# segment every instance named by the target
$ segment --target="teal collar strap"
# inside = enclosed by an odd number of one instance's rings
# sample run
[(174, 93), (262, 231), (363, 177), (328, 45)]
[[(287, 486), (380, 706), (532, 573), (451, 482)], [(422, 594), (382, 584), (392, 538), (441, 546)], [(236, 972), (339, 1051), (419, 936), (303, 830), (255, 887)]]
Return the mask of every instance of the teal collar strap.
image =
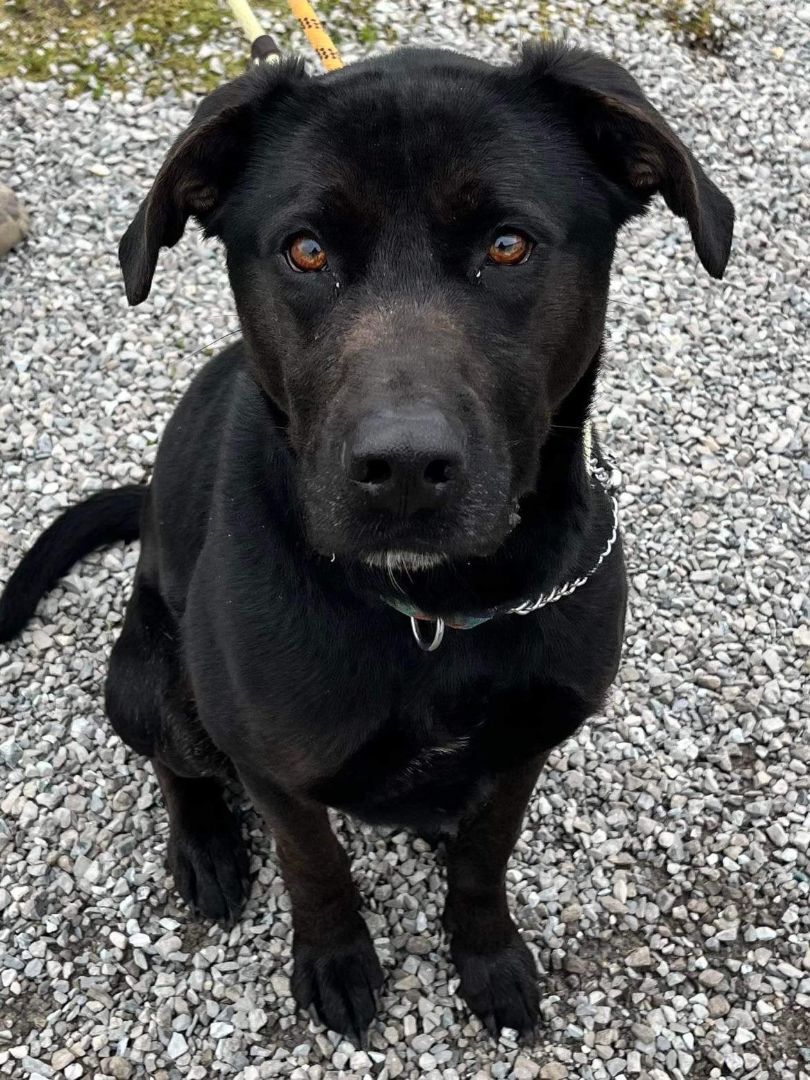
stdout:
[(469, 615), (455, 615), (441, 618), (426, 614), (413, 605), (404, 600), (387, 598), (383, 598), (388, 605), (412, 620), (427, 622), (437, 622), (442, 621), (447, 627), (460, 630), (472, 629), (488, 621), (500, 613), (509, 613), (498, 608), (494, 608), (482, 614), (473, 616)]

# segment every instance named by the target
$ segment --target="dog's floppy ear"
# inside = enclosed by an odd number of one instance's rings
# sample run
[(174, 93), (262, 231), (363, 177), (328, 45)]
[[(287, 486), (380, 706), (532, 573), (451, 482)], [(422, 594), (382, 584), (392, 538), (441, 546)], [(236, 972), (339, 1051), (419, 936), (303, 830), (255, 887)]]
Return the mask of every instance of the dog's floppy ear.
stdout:
[(535, 89), (562, 107), (601, 170), (644, 203), (659, 190), (671, 210), (687, 220), (696, 250), (705, 269), (714, 277), (722, 277), (730, 254), (734, 217), (733, 205), (710, 180), (694, 157), (647, 99), (634, 79), (619, 64), (582, 49), (550, 44), (526, 48), (519, 71), (530, 78)]
[(188, 217), (193, 215), (204, 225), (245, 163), (256, 122), (267, 113), (291, 84), (304, 75), (302, 62), (295, 60), (284, 63), (256, 65), (243, 75), (215, 90), (202, 101), (189, 125), (175, 142), (163, 163), (148, 194), (120, 241), (118, 252), (128, 301), (136, 306), (148, 297), (160, 248), (174, 246), (183, 234)]

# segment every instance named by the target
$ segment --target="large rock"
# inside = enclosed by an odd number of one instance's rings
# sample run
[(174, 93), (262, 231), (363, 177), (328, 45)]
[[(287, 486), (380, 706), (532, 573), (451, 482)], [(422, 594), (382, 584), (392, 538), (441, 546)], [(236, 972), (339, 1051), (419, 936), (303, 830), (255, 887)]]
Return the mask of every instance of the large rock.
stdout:
[(2, 256), (17, 244), (28, 234), (28, 215), (22, 204), (13, 191), (4, 185), (0, 184), (0, 256)]

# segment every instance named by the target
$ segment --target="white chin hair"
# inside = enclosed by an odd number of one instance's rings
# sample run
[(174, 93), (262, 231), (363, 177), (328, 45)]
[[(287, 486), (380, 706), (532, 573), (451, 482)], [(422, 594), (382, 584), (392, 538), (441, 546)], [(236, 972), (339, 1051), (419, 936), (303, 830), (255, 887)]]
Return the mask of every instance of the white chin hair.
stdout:
[(390, 574), (400, 571), (404, 572), (423, 571), (436, 567), (446, 561), (445, 556), (441, 554), (428, 554), (393, 550), (385, 552), (376, 552), (365, 556), (364, 560), (368, 565), (386, 570)]

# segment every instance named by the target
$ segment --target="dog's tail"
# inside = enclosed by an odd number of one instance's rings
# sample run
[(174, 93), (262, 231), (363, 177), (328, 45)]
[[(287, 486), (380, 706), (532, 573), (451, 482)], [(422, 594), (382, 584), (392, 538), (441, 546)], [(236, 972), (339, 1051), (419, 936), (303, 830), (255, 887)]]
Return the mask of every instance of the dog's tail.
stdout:
[(0, 642), (9, 641), (20, 632), (34, 613), (38, 602), (77, 561), (95, 549), (120, 540), (130, 541), (138, 538), (140, 515), (147, 489), (146, 485), (127, 485), (96, 493), (80, 503), (67, 509), (39, 537), (13, 573), (0, 597)]

